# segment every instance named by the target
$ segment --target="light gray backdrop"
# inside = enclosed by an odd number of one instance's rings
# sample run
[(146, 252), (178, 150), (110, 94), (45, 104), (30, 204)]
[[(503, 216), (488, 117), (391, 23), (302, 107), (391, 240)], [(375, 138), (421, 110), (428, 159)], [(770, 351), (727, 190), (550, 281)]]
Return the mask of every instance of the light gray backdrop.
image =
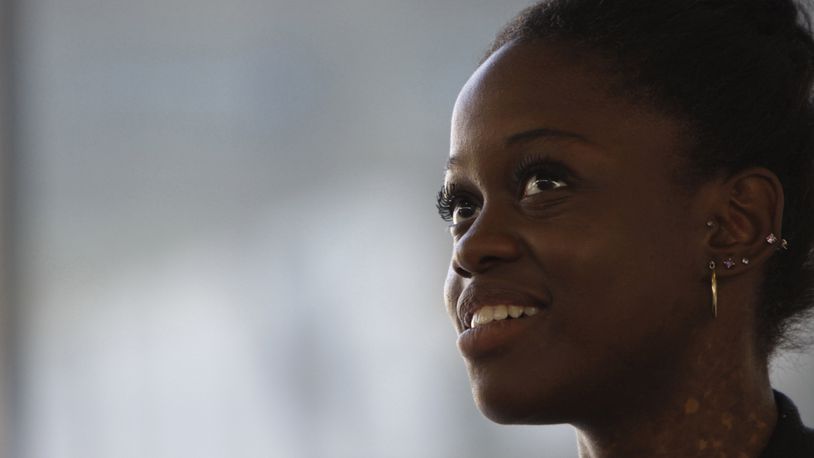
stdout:
[[(456, 95), (498, 27), (529, 2), (454, 0), (414, 1), (176, 0), (18, 0), (15, 20), (17, 96), (16, 229), (18, 308), (16, 316), (15, 455), (24, 458), (474, 457), (575, 456), (574, 434), (569, 427), (499, 427), (482, 418), (473, 407), (462, 362), (456, 353), (454, 333), (442, 309), (441, 290), (451, 246), (443, 224), (435, 215), (434, 200), (448, 146), (448, 118)], [(774, 380), (800, 404), (808, 423), (814, 423), (814, 361), (785, 361)]]

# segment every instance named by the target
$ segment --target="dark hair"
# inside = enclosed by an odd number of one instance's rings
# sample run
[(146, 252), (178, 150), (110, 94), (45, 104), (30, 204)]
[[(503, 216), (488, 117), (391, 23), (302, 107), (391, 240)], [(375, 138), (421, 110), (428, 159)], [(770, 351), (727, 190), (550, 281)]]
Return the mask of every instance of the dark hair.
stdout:
[(793, 337), (814, 307), (814, 263), (811, 258), (814, 239), (814, 108), (810, 97), (814, 75), (814, 49), (810, 21), (803, 6), (790, 0), (552, 0), (540, 2), (524, 10), (499, 33), (486, 57), (509, 42), (557, 41), (601, 58), (623, 92), (619, 94), (637, 103), (643, 102), (684, 120), (692, 133), (692, 147), (686, 152), (683, 180), (697, 184), (718, 175), (733, 173), (751, 166), (763, 166), (774, 172), (782, 183), (785, 196), (782, 236), (790, 242), (790, 249), (772, 256), (759, 292), (758, 319), (759, 346), (768, 357), (778, 348), (800, 347), (803, 343)]

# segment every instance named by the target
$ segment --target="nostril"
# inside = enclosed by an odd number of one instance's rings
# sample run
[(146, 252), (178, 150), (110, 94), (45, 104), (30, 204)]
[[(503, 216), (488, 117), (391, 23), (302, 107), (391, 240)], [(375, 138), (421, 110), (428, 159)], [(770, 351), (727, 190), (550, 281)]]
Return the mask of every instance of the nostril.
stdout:
[(468, 271), (456, 263), (457, 264), (453, 264), (453, 269), (456, 274), (462, 277), (467, 279), (472, 277), (472, 274)]
[(502, 258), (498, 256), (485, 255), (469, 262), (453, 262), (453, 270), (460, 276), (464, 278), (470, 278), (477, 274), (487, 270), (492, 266), (501, 262)]
[(507, 226), (505, 219), (500, 219), (496, 217), (483, 219), (489, 212), (482, 211), (478, 221), (465, 232), (455, 243), (453, 250), (453, 259), (452, 266), (456, 274), (464, 278), (471, 278), (501, 264), (519, 259), (522, 255), (522, 245), (516, 235), (511, 232)]

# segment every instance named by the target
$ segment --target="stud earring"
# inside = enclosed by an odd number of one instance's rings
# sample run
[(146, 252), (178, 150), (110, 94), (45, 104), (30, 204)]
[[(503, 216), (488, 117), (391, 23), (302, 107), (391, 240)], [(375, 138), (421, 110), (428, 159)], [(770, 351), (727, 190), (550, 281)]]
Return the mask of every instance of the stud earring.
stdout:
[(748, 265), (750, 261), (748, 258), (744, 257), (741, 259), (741, 263), (745, 265)]
[(731, 257), (724, 259), (722, 262), (724, 266), (728, 269), (732, 269), (735, 265), (736, 264), (733, 258)]
[(717, 318), (717, 284), (716, 265), (714, 261), (709, 261), (709, 268), (711, 271), (711, 283), (712, 305), (712, 310), (713, 318)]
[(705, 222), (707, 228), (713, 228), (714, 226), (714, 222), (711, 220), (709, 220)]
[(779, 239), (772, 233), (770, 233), (765, 239), (767, 243), (771, 245), (775, 244), (779, 240), (780, 240), (780, 244), (778, 248), (779, 249), (788, 250), (790, 245), (788, 241), (785, 239)]

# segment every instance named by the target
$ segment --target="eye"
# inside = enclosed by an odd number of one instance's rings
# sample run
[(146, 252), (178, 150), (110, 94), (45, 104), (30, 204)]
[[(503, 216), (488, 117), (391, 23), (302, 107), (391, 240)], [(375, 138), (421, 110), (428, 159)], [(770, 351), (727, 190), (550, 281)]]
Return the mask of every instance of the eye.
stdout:
[(456, 188), (455, 184), (450, 183), (444, 185), (438, 193), (436, 206), (442, 219), (448, 222), (452, 223), (452, 228), (461, 223), (471, 220), (477, 217), (480, 212), (480, 203), (467, 192), (462, 192)]
[(480, 207), (475, 203), (465, 198), (461, 198), (453, 203), (452, 210), (452, 222), (454, 226), (477, 217), (480, 212)]
[(555, 191), (564, 188), (570, 188), (577, 178), (571, 169), (562, 162), (543, 156), (529, 156), (522, 161), (515, 170), (514, 177), (517, 188), (521, 194), (520, 199), (544, 192)]
[(540, 174), (536, 174), (526, 181), (523, 191), (523, 197), (530, 196), (545, 191), (549, 191), (558, 189), (569, 186), (568, 185), (565, 180), (550, 177)]

